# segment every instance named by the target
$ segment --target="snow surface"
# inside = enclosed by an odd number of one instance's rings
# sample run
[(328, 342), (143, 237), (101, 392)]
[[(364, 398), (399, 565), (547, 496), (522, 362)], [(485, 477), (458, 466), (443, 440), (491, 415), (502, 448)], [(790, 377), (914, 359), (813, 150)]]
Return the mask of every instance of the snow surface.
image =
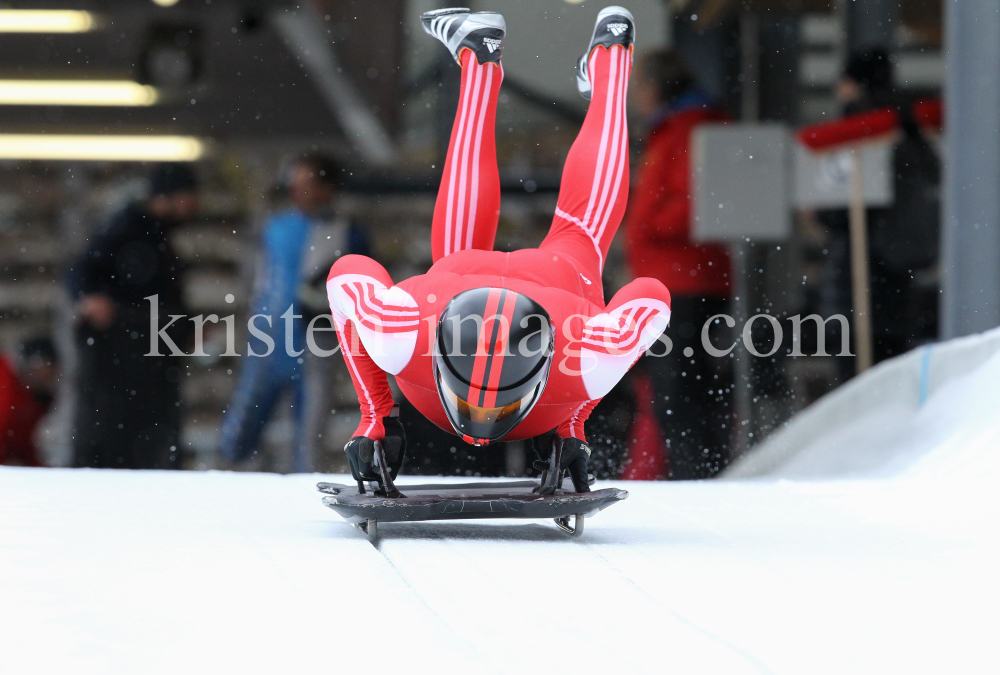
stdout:
[(998, 494), (994, 480), (975, 480), (965, 471), (929, 471), (890, 479), (795, 482), (780, 480), (626, 484), (632, 497), (588, 520), (585, 536), (571, 540), (548, 521), (481, 521), (379, 525), (384, 537), (377, 548), (321, 502), (314, 482), (342, 477), (0, 468), (0, 673), (278, 673), (347, 672), (456, 673), (593, 672), (634, 673), (884, 673), (997, 672)]

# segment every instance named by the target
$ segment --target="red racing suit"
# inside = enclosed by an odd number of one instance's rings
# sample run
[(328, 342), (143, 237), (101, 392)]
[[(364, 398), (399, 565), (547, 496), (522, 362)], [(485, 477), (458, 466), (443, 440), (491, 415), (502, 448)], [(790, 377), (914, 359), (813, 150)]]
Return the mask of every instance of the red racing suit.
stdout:
[(433, 375), (433, 353), (438, 317), (451, 299), (462, 291), (483, 287), (505, 288), (526, 295), (547, 310), (555, 332), (554, 361), (543, 395), (525, 419), (504, 440), (527, 439), (557, 428), (559, 436), (586, 440), (583, 425), (593, 408), (665, 329), (670, 317), (669, 294), (661, 282), (643, 277), (625, 286), (606, 306), (601, 283), (602, 266), (625, 209), (628, 191), (628, 141), (625, 106), (632, 49), (595, 47), (588, 62), (593, 94), (584, 124), (566, 159), (556, 210), (550, 232), (538, 248), (505, 253), (492, 250), (499, 214), (500, 193), (494, 139), (495, 106), (503, 71), (499, 64), (479, 64), (470, 50), (462, 51), (462, 82), (458, 110), (437, 199), (432, 230), (433, 267), (426, 273), (395, 284), (381, 265), (363, 256), (344, 256), (332, 266), (326, 286), (344, 357), (359, 397), (362, 419), (355, 434), (378, 440), (384, 437), (382, 421), (394, 404), (385, 373), (393, 374), (401, 391), (418, 410), (439, 427), (454, 433), (441, 403)]

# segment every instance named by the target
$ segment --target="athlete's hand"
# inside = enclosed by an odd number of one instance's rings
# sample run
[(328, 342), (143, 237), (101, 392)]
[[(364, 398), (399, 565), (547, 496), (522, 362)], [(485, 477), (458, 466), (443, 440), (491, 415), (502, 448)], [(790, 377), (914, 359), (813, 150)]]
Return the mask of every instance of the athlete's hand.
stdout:
[(578, 493), (590, 491), (588, 471), (588, 464), (591, 453), (591, 449), (586, 442), (576, 438), (571, 437), (562, 440), (561, 469), (568, 469), (576, 492)]
[(373, 467), (374, 449), (375, 440), (362, 436), (356, 436), (351, 438), (344, 448), (350, 465), (353, 478), (357, 481), (373, 481), (378, 480), (378, 471)]
[(382, 419), (385, 430), (385, 436), (382, 442), (392, 478), (394, 479), (398, 473), (404, 460), (407, 442), (405, 430), (398, 416), (399, 409), (397, 405), (390, 416)]
[[(344, 446), (355, 480), (368, 481), (376, 481), (380, 479), (378, 469), (374, 466), (375, 440), (364, 436), (355, 436)], [(383, 448), (391, 477), (395, 480), (405, 456), (406, 440), (405, 430), (398, 417), (398, 406), (390, 415), (381, 419), (386, 433), (384, 438), (379, 440)]]

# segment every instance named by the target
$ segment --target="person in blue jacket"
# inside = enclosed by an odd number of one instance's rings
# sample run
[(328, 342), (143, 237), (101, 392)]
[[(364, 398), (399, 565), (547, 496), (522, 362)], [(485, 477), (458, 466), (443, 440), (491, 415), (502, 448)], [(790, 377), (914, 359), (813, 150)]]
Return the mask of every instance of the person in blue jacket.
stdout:
[(326, 272), (333, 260), (343, 254), (368, 252), (364, 233), (356, 224), (333, 218), (330, 207), (343, 173), (337, 163), (322, 155), (306, 154), (295, 160), (288, 168), (282, 183), (291, 207), (272, 216), (265, 224), (251, 307), (252, 325), (249, 353), (245, 356), (234, 396), (224, 413), (220, 438), (220, 454), (235, 463), (246, 460), (256, 453), (263, 430), (283, 393), (291, 392), (295, 435), (292, 451), (292, 470), (299, 473), (310, 470), (305, 418), (306, 407), (303, 364), (306, 357), (306, 328), (314, 313), (310, 311), (308, 289), (319, 277), (325, 282)]

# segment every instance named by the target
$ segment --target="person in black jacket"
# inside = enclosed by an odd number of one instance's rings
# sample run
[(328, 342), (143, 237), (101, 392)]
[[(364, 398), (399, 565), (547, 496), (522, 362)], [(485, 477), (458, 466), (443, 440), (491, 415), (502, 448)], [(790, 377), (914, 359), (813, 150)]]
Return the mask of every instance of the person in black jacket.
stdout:
[[(170, 244), (168, 233), (177, 225), (195, 217), (198, 206), (196, 175), (186, 164), (162, 164), (155, 167), (150, 178), (150, 196), (144, 201), (130, 205), (113, 217), (107, 228), (94, 238), (88, 250), (73, 264), (67, 281), (75, 307), (75, 338), (80, 359), (72, 438), (74, 467), (166, 469), (179, 468), (180, 386), (181, 365), (167, 356), (150, 356), (151, 296), (156, 296), (159, 316), (184, 314), (181, 281), (183, 266)], [(173, 334), (174, 343), (182, 344), (181, 335)], [(171, 352), (161, 344), (163, 354)]]
[[(934, 268), (939, 255), (938, 247), (940, 210), (940, 161), (915, 121), (912, 101), (894, 87), (892, 62), (888, 53), (877, 47), (852, 52), (835, 87), (844, 117), (890, 107), (899, 114), (901, 133), (893, 152), (894, 202), (891, 206), (867, 208), (870, 286), (873, 329), (873, 355), (875, 364), (934, 339), (937, 331), (936, 290), (920, 288), (915, 279), (916, 273)], [(840, 313), (851, 317), (853, 308), (848, 212), (844, 208), (819, 211), (816, 216), (828, 233), (822, 277), (819, 292), (819, 313), (826, 318)], [(854, 359), (838, 358), (839, 379), (844, 382), (855, 374)], [(826, 339), (826, 345), (840, 345), (839, 322), (830, 322)]]

